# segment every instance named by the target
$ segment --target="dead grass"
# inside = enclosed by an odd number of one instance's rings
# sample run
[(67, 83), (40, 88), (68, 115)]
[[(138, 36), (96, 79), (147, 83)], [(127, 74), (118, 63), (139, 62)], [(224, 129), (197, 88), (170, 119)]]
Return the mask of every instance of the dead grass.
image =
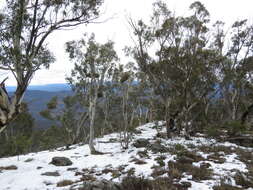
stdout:
[(142, 177), (136, 178), (138, 177), (126, 177), (128, 178), (124, 178), (121, 185), (122, 185), (122, 189), (127, 190), (186, 190), (189, 188), (184, 186), (186, 185), (180, 184), (176, 184), (169, 178), (158, 178), (154, 180), (149, 180)]
[(130, 162), (133, 162), (138, 165), (143, 165), (148, 163), (144, 161), (137, 158), (132, 159)]
[(117, 178), (117, 177), (121, 176), (121, 174), (120, 170), (111, 168), (105, 168), (104, 170), (103, 168), (101, 175), (104, 174), (106, 174), (111, 173), (111, 174), (113, 178)]
[(74, 184), (74, 182), (70, 180), (63, 180), (57, 183), (57, 187), (63, 187), (68, 186)]
[(244, 190), (241, 188), (237, 187), (227, 184), (221, 184), (219, 185), (215, 186), (214, 185), (213, 190)]
[(253, 184), (252, 179), (249, 179), (247, 174), (241, 172), (237, 172), (235, 176), (234, 177), (236, 184), (241, 186), (245, 188), (249, 188), (252, 187), (253, 189)]
[(253, 153), (250, 151), (239, 148), (235, 149), (235, 152), (238, 156), (240, 160), (241, 161), (245, 163), (246, 164), (253, 165)]
[(121, 173), (123, 174), (127, 174), (128, 177), (133, 176), (134, 176), (135, 172), (135, 168), (131, 168), (128, 170)]
[(96, 177), (95, 177), (92, 175), (82, 175), (82, 178), (81, 176), (80, 181), (96, 181)]
[(213, 153), (207, 157), (207, 160), (212, 161), (215, 163), (221, 164), (225, 162), (227, 160), (222, 156), (225, 156), (219, 153), (220, 152), (215, 152)]
[(154, 169), (151, 174), (152, 177), (155, 178), (159, 177), (160, 176), (165, 174), (166, 172), (167, 174), (167, 170), (165, 168), (161, 167), (157, 168), (159, 167), (155, 168)]
[(187, 163), (183, 163), (170, 161), (168, 164), (169, 168), (171, 172), (171, 173), (168, 174), (176, 177), (180, 177), (184, 172), (190, 175), (192, 175), (193, 180), (199, 181), (204, 180), (211, 179), (213, 175), (213, 171), (210, 169), (203, 167), (199, 167), (191, 165), (193, 164)]
[(206, 153), (213, 153), (224, 152), (226, 154), (230, 154), (234, 151), (230, 148), (232, 147), (223, 146), (219, 145), (220, 146), (212, 146), (202, 145), (204, 146), (199, 146), (198, 149), (203, 152)]
[(163, 167), (165, 166), (165, 162), (163, 161), (167, 158), (165, 157), (167, 156), (161, 155), (155, 158), (155, 159), (160, 166)]
[(17, 170), (18, 169), (17, 166), (13, 165), (9, 165), (11, 166), (0, 167), (0, 171), (3, 170)]
[(180, 169), (174, 168), (170, 168), (170, 169), (168, 173), (169, 177), (173, 179), (181, 179), (182, 175), (182, 171), (178, 170)]
[(211, 179), (213, 175), (213, 171), (211, 169), (198, 167), (194, 166), (191, 168), (191, 172), (190, 172), (192, 175), (193, 180), (197, 180), (198, 181)]

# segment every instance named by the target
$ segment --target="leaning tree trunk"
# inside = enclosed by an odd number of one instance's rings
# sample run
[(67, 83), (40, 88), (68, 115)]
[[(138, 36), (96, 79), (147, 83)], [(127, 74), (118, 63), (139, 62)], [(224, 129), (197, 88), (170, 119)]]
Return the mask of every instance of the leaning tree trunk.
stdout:
[(253, 113), (253, 104), (251, 104), (251, 105), (247, 107), (246, 111), (242, 114), (241, 119), (241, 123), (242, 125), (245, 124), (247, 117), (252, 111)]
[(4, 83), (7, 78), (0, 84), (0, 133), (2, 133), (6, 128), (10, 122), (16, 118), (16, 117), (20, 112), (20, 106), (26, 89), (28, 84), (28, 81), (23, 82), (22, 84), (20, 83), (19, 82), (16, 90), (12, 98), (10, 98), (8, 93), (5, 88), (5, 84)]
[(89, 116), (90, 115), (85, 112), (84, 111), (81, 115), (81, 116), (77, 124), (77, 128), (73, 139), (73, 143), (71, 144), (75, 144), (77, 143), (80, 136), (81, 130), (82, 127)]

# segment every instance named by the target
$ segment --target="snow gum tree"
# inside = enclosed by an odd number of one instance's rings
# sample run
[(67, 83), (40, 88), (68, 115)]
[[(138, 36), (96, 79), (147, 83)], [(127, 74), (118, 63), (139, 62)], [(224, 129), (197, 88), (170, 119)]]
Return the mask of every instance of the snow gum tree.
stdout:
[[(209, 12), (205, 9), (204, 5), (199, 2), (191, 4), (190, 9), (192, 14), (187, 17), (177, 17), (169, 11), (165, 3), (157, 2), (154, 6), (154, 12), (149, 26), (142, 21), (135, 23), (132, 19), (130, 22), (136, 40), (135, 47), (129, 49), (139, 66), (142, 72), (146, 74), (153, 88), (154, 94), (159, 95), (165, 111), (165, 120), (167, 124), (167, 135), (170, 136), (171, 131), (175, 129), (175, 125), (176, 119), (178, 124), (178, 130), (185, 129), (187, 135), (192, 131), (193, 124), (203, 111), (197, 108), (201, 105), (207, 96), (214, 91), (214, 85), (216, 80), (215, 71), (216, 65), (219, 61), (215, 51), (209, 48), (209, 31), (208, 27), (209, 19)], [(150, 51), (152, 48), (154, 52)]]
[(21, 102), (25, 92), (35, 72), (43, 67), (49, 68), (50, 63), (54, 62), (54, 57), (47, 47), (45, 42), (49, 35), (58, 30), (65, 29), (69, 29), (82, 24), (88, 24), (98, 18), (99, 14), (98, 8), (102, 4), (103, 0), (20, 0), (6, 0), (6, 6), (0, 11), (0, 69), (11, 72), (15, 78), (17, 83), (17, 87), (13, 97), (11, 99), (5, 89), (4, 83), (5, 79), (0, 86), (0, 133), (4, 130), (10, 121), (11, 121), (19, 114)]
[(90, 150), (92, 154), (100, 154), (95, 149), (93, 139), (94, 141), (94, 127), (96, 112), (97, 103), (99, 98), (103, 97), (103, 89), (106, 82), (109, 82), (112, 77), (116, 62), (118, 61), (118, 57), (116, 52), (114, 49), (112, 40), (104, 44), (100, 44), (95, 41), (94, 33), (88, 40), (82, 39), (78, 41), (71, 41), (66, 44), (66, 50), (69, 54), (70, 59), (75, 62), (75, 67), (72, 71), (72, 76), (67, 79), (73, 86), (77, 93), (79, 93), (83, 98), (87, 100), (88, 104), (89, 125), (90, 131), (89, 144)]
[[(243, 124), (244, 122), (244, 116), (239, 113), (246, 111), (250, 111), (252, 106), (252, 99), (249, 103), (247, 96), (252, 92), (253, 70), (253, 25), (248, 25), (248, 20), (241, 20), (235, 22), (232, 26), (232, 28), (229, 39), (230, 45), (228, 48), (221, 46), (219, 51), (222, 52), (222, 56), (227, 58), (220, 64), (220, 69), (221, 77), (220, 79), (221, 93), (223, 97), (223, 104), (227, 111), (225, 114), (227, 118), (224, 120), (230, 120), (235, 121), (240, 119), (240, 116)], [(217, 40), (224, 41), (224, 38), (217, 36)]]
[[(88, 113), (81, 110), (81, 106), (76, 96), (67, 96), (63, 98), (62, 103), (55, 95), (47, 104), (47, 109), (44, 110), (40, 112), (41, 116), (52, 121), (56, 121), (56, 125), (61, 127), (62, 134), (61, 136), (66, 145), (67, 150), (68, 149), (70, 145), (77, 143), (80, 138), (81, 134), (81, 126), (83, 126), (88, 117)], [(64, 108), (62, 105), (63, 102)]]

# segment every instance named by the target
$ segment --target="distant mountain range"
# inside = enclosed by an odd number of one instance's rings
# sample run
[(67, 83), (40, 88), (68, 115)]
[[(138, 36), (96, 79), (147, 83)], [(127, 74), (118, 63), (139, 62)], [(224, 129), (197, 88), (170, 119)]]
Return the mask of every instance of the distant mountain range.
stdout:
[[(73, 94), (69, 85), (67, 84), (48, 84), (46, 85), (33, 85), (29, 86), (27, 91), (26, 92), (24, 98), (24, 102), (28, 103), (30, 113), (31, 113), (35, 120), (35, 127), (38, 129), (44, 129), (50, 127), (53, 123), (53, 122), (42, 117), (41, 117), (39, 113), (43, 110), (46, 109), (46, 104), (50, 101), (52, 97), (57, 96), (58, 96), (59, 100), (59, 104), (63, 104), (61, 100), (65, 97)], [(7, 91), (11, 94), (13, 94), (16, 88), (16, 87), (12, 86), (8, 86), (10, 87), (7, 87)]]
[[(71, 87), (67, 84), (47, 84), (45, 85), (32, 85), (28, 86), (28, 90), (33, 90), (46, 91), (50, 92), (67, 91), (71, 91)], [(6, 87), (7, 91), (11, 92), (15, 91), (16, 87), (14, 86), (8, 86)]]
[(52, 97), (57, 96), (59, 101), (58, 104), (62, 104), (62, 99), (65, 97), (73, 94), (73, 92), (69, 90), (67, 91), (52, 91), (28, 90), (25, 95), (24, 98), (24, 102), (26, 102), (28, 104), (30, 112), (31, 113), (35, 120), (35, 126), (40, 129), (42, 129), (50, 127), (53, 123), (53, 122), (49, 120), (44, 118), (39, 114), (42, 110), (46, 109), (47, 106), (46, 106), (49, 101), (50, 101)]

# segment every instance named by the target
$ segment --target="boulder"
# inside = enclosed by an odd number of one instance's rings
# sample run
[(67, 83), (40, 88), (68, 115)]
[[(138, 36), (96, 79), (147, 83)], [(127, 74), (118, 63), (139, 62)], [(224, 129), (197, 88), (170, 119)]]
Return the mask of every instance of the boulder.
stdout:
[(142, 139), (137, 139), (133, 144), (134, 147), (139, 148), (147, 147), (149, 144), (149, 140), (148, 139), (140, 138)]
[(163, 153), (167, 152), (170, 150), (168, 148), (159, 143), (156, 143), (149, 145), (149, 149), (153, 152), (156, 153), (160, 153), (158, 152)]
[(52, 164), (56, 166), (69, 166), (73, 164), (71, 160), (69, 158), (63, 157), (53, 157), (51, 162), (49, 163)]
[(204, 162), (200, 164), (200, 168), (206, 169), (211, 167), (211, 164), (207, 162)]
[(187, 189), (191, 187), (193, 185), (191, 183), (186, 181), (182, 181), (181, 183), (183, 188), (186, 188)]
[(0, 165), (0, 171), (3, 170), (17, 170), (18, 169), (17, 166), (13, 165), (8, 166), (2, 167)]
[(181, 163), (186, 163), (191, 164), (195, 161), (191, 158), (186, 156), (181, 156), (176, 160)]
[(105, 180), (101, 180), (103, 181), (97, 181), (89, 182), (85, 181), (83, 184), (82, 190), (120, 190), (122, 189), (119, 184), (111, 181)]
[(59, 172), (55, 171), (56, 172), (47, 172), (40, 174), (46, 176), (51, 176), (56, 177), (60, 176)]

